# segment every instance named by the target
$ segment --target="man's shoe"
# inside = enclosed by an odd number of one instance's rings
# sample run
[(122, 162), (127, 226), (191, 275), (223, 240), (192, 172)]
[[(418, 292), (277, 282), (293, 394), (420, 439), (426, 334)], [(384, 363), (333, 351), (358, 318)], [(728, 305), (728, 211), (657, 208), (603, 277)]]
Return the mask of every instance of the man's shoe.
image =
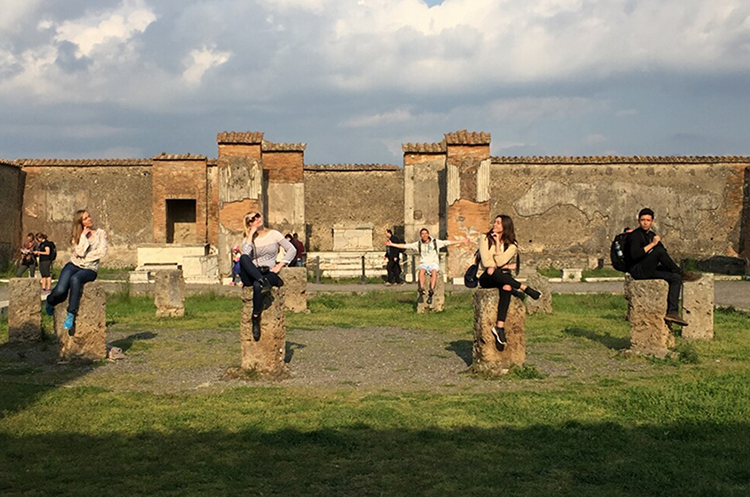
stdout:
[(665, 321), (673, 323), (680, 326), (688, 326), (688, 322), (678, 315), (674, 313), (670, 313), (665, 315)]
[(532, 299), (537, 300), (541, 297), (542, 293), (532, 288), (527, 286), (523, 293), (525, 293), (531, 297)]
[(45, 302), (45, 311), (48, 316), (52, 316), (54, 313), (54, 306), (47, 302)]
[(69, 336), (73, 336), (75, 332), (75, 315), (69, 312), (66, 317), (63, 327), (67, 332)]
[(270, 293), (271, 289), (271, 285), (269, 281), (265, 277), (261, 277), (258, 281), (259, 281), (261, 288), (261, 293), (264, 294)]
[(523, 301), (525, 300), (526, 296), (527, 295), (518, 290), (514, 289), (512, 289), (510, 293), (511, 293), (511, 295), (516, 297)]
[(430, 305), (433, 303), (433, 299), (434, 291), (432, 290), (430, 290), (428, 294), (428, 297), (426, 302), (429, 306)]
[(260, 339), (261, 332), (260, 319), (261, 319), (260, 315), (256, 316), (252, 316), (252, 335), (254, 340), (257, 341)]
[(507, 344), (507, 340), (504, 327), (494, 326), (491, 331), (495, 339), (497, 347), (503, 347)]
[(691, 282), (698, 281), (701, 277), (702, 275), (694, 272), (688, 271), (683, 271), (681, 274), (681, 278), (683, 282)]
[(423, 288), (419, 287), (418, 290), (418, 296), (417, 303), (423, 303), (424, 301), (424, 294), (425, 292)]

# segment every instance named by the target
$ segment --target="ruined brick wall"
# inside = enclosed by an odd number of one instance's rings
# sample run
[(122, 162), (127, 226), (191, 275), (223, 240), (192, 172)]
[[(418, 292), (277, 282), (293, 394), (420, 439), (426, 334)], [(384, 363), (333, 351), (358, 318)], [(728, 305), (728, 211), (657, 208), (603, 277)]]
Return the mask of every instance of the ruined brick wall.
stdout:
[[(207, 160), (205, 156), (173, 155), (162, 154), (153, 158), (153, 188), (152, 192), (153, 214), (153, 238), (156, 243), (207, 243), (208, 212), (207, 200)], [(167, 200), (195, 200), (195, 222), (190, 224), (189, 231), (180, 236), (176, 235), (173, 242), (167, 240)]]
[(526, 264), (562, 267), (581, 266), (590, 257), (601, 257), (608, 263), (610, 243), (615, 234), (627, 226), (637, 227), (637, 213), (643, 207), (651, 207), (656, 213), (655, 229), (662, 236), (669, 251), (677, 259), (688, 257), (702, 259), (717, 255), (736, 257), (744, 247), (742, 241), (747, 238), (746, 158), (718, 157), (671, 157), (657, 158), (635, 157), (609, 158), (493, 158), (490, 183), (490, 219), (501, 212), (514, 217), (516, 231)]
[(15, 162), (22, 166), (25, 177), (23, 200), (22, 232), (44, 232), (58, 246), (58, 265), (67, 262), (70, 251), (69, 241), (73, 214), (78, 209), (85, 208), (89, 210), (97, 227), (103, 228), (108, 232), (110, 245), (108, 256), (101, 262), (104, 267), (117, 267), (135, 265), (137, 260), (137, 245), (153, 242), (153, 232), (151, 159), (58, 160), (54, 159), (20, 159)]
[(13, 258), (15, 252), (20, 245), (21, 241), (22, 183), (23, 177), (20, 167), (5, 161), (0, 160), (0, 219), (3, 219), (0, 223), (0, 268), (6, 266)]
[(375, 250), (384, 249), (384, 229), (402, 226), (404, 217), (404, 178), (402, 169), (392, 165), (312, 165), (305, 167), (304, 175), (305, 191), (305, 215), (307, 227), (308, 247), (311, 251), (333, 251), (333, 241), (332, 228), (336, 226), (373, 226), (373, 246)]
[(283, 233), (298, 233), (301, 240), (305, 242), (305, 213), (304, 156), (305, 144), (300, 143), (294, 144), (263, 142), (263, 157), (262, 155), (265, 194), (265, 216), (268, 226)]

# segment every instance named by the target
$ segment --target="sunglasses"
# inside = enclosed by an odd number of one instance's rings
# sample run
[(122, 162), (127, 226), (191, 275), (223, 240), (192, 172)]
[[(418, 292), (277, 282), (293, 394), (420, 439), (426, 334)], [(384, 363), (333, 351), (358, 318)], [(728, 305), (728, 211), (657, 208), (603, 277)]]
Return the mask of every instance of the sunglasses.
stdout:
[(258, 213), (256, 214), (247, 220), (247, 222), (248, 224), (254, 221), (260, 217), (261, 215)]

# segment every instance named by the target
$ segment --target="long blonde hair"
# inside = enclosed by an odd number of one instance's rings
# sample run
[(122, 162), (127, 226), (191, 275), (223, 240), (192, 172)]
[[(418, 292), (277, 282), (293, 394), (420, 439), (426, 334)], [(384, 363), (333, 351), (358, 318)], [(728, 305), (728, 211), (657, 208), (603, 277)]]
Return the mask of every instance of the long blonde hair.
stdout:
[[(257, 218), (260, 214), (259, 212), (249, 211), (243, 218), (243, 224), (244, 236), (246, 240), (249, 235), (249, 224)], [(257, 230), (254, 234), (253, 238), (257, 237)], [(250, 240), (251, 242), (254, 240)]]
[(82, 221), (83, 215), (88, 210), (84, 209), (81, 209), (76, 211), (73, 217), (71, 236), (71, 241), (72, 245), (77, 245), (80, 239), (83, 229)]

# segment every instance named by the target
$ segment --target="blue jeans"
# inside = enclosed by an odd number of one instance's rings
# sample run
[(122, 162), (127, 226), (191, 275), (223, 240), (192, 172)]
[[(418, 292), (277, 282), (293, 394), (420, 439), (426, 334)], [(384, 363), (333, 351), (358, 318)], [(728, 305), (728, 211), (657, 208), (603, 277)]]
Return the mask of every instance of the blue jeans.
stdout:
[(255, 266), (249, 256), (243, 254), (240, 259), (240, 277), (245, 287), (253, 286), (253, 315), (260, 316), (262, 311), (262, 300), (260, 279), (265, 277), (272, 287), (281, 287), (284, 283), (277, 273), (271, 272), (264, 274)]
[(77, 315), (84, 284), (95, 280), (97, 276), (97, 272), (89, 269), (83, 269), (70, 262), (63, 267), (57, 283), (47, 298), (47, 303), (54, 306), (62, 302), (67, 298), (70, 293), (69, 298), (67, 311), (73, 315)]

